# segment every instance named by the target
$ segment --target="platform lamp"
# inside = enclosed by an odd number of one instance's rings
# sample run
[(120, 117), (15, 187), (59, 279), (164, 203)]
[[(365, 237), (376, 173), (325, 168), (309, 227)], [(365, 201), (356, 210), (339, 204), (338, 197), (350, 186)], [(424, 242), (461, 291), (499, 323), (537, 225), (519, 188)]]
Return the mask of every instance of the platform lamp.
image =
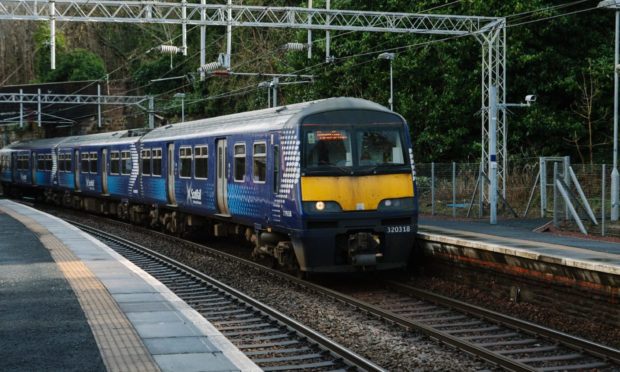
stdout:
[(618, 221), (619, 217), (619, 188), (620, 176), (617, 165), (618, 149), (618, 91), (619, 55), (620, 14), (620, 0), (606, 0), (598, 3), (599, 8), (615, 9), (615, 45), (614, 68), (614, 124), (613, 147), (613, 165), (611, 179), (611, 221)]
[(396, 56), (395, 53), (394, 53), (385, 52), (378, 55), (378, 59), (389, 60), (390, 62), (390, 97), (389, 102), (390, 108), (393, 112), (393, 67), (392, 65), (394, 60)]
[(181, 100), (181, 121), (183, 124), (184, 120), (184, 105), (185, 93), (176, 93), (175, 95), (174, 93), (174, 98), (180, 98)]

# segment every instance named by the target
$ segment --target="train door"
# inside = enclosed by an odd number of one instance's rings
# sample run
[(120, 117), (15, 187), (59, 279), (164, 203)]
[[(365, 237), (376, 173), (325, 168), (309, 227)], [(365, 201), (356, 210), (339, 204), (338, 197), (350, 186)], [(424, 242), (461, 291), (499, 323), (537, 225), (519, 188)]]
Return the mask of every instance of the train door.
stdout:
[(227, 143), (226, 139), (220, 139), (216, 141), (217, 149), (217, 181), (216, 189), (217, 205), (219, 213), (222, 214), (228, 215), (229, 213), (227, 202), (227, 160), (226, 156), (227, 148)]
[(102, 149), (101, 162), (100, 171), (101, 169), (102, 194), (103, 193), (104, 195), (108, 195), (108, 172), (107, 167), (108, 149)]
[(80, 169), (79, 171), (80, 165), (80, 151), (75, 149), (74, 154), (74, 158), (72, 163), (74, 168), (74, 187), (75, 191), (80, 191)]
[(35, 152), (32, 152), (31, 155), (31, 161), (30, 165), (32, 180), (31, 178), (31, 183), (32, 185), (36, 185), (36, 173), (38, 165), (37, 162), (37, 156)]
[(168, 160), (167, 163), (167, 186), (168, 204), (172, 205), (176, 205), (175, 186), (175, 175), (174, 171), (175, 157), (174, 149), (175, 147), (173, 143), (169, 143), (168, 146), (167, 156)]

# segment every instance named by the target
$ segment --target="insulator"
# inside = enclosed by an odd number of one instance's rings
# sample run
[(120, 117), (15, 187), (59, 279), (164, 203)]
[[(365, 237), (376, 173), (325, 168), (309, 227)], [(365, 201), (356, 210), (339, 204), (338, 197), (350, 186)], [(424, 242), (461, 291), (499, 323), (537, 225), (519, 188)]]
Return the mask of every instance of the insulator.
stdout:
[(307, 44), (295, 42), (293, 42), (285, 44), (284, 49), (289, 50), (296, 51), (300, 51), (304, 50), (307, 46)]
[(210, 72), (217, 69), (217, 68), (221, 67), (221, 64), (218, 62), (210, 62), (212, 63), (208, 63), (202, 66), (198, 69), (198, 72)]
[(170, 45), (160, 45), (158, 48), (161, 53), (170, 54), (177, 54), (182, 52), (182, 48)]
[(216, 70), (212, 72), (212, 75), (217, 76), (230, 76), (231, 74), (231, 72), (227, 70)]

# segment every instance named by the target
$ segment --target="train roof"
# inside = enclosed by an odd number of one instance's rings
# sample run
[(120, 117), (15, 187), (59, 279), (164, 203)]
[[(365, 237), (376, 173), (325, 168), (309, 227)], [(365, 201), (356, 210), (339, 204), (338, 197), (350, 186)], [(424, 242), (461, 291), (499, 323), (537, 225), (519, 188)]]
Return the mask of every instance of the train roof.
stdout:
[(261, 131), (266, 132), (282, 129), (287, 126), (293, 126), (298, 123), (301, 118), (316, 113), (348, 109), (354, 109), (392, 112), (386, 108), (376, 103), (358, 98), (339, 97), (300, 103), (279, 107), (246, 112), (199, 120), (176, 124), (172, 124), (152, 130), (143, 137), (143, 142), (189, 138), (199, 135), (206, 135), (213, 136)]
[(30, 140), (16, 142), (4, 147), (4, 149), (15, 150), (29, 150), (46, 149), (53, 148), (59, 144), (67, 140), (70, 137), (56, 137), (54, 138), (50, 138)]
[(73, 147), (90, 146), (109, 145), (124, 144), (137, 142), (145, 132), (145, 130), (120, 130), (122, 131), (109, 132), (93, 134), (68, 137), (68, 139), (61, 144), (60, 148)]

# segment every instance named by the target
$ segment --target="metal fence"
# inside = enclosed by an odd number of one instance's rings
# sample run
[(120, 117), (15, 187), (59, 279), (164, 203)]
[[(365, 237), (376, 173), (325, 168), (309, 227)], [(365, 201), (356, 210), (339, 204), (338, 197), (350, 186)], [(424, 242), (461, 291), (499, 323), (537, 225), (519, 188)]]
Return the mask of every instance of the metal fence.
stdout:
[[(488, 202), (483, 198), (481, 203), (480, 186), (484, 187), (487, 195), (488, 184), (484, 177), (480, 180), (480, 163), (417, 163), (416, 168), (420, 213), (430, 215), (448, 216), (456, 218), (477, 218), (488, 217)], [(505, 218), (553, 218), (555, 205), (556, 216), (562, 224), (570, 228), (571, 220), (566, 203), (554, 186), (553, 177), (554, 166), (550, 163), (542, 167), (547, 177), (540, 178), (541, 161), (533, 161), (520, 166), (511, 166), (506, 173), (506, 200), (498, 199), (498, 216)], [(587, 200), (597, 219), (598, 225), (590, 224), (587, 229), (592, 233), (605, 234), (604, 226), (608, 226), (611, 206), (610, 200), (611, 166), (600, 164), (571, 164), (572, 168)], [(574, 199), (579, 199), (578, 190), (574, 182), (567, 180)], [(585, 206), (578, 200), (575, 206), (582, 218), (586, 219)], [(564, 171), (562, 163), (558, 163), (559, 177), (564, 178)], [(545, 190), (541, 190), (541, 178), (546, 185)]]

